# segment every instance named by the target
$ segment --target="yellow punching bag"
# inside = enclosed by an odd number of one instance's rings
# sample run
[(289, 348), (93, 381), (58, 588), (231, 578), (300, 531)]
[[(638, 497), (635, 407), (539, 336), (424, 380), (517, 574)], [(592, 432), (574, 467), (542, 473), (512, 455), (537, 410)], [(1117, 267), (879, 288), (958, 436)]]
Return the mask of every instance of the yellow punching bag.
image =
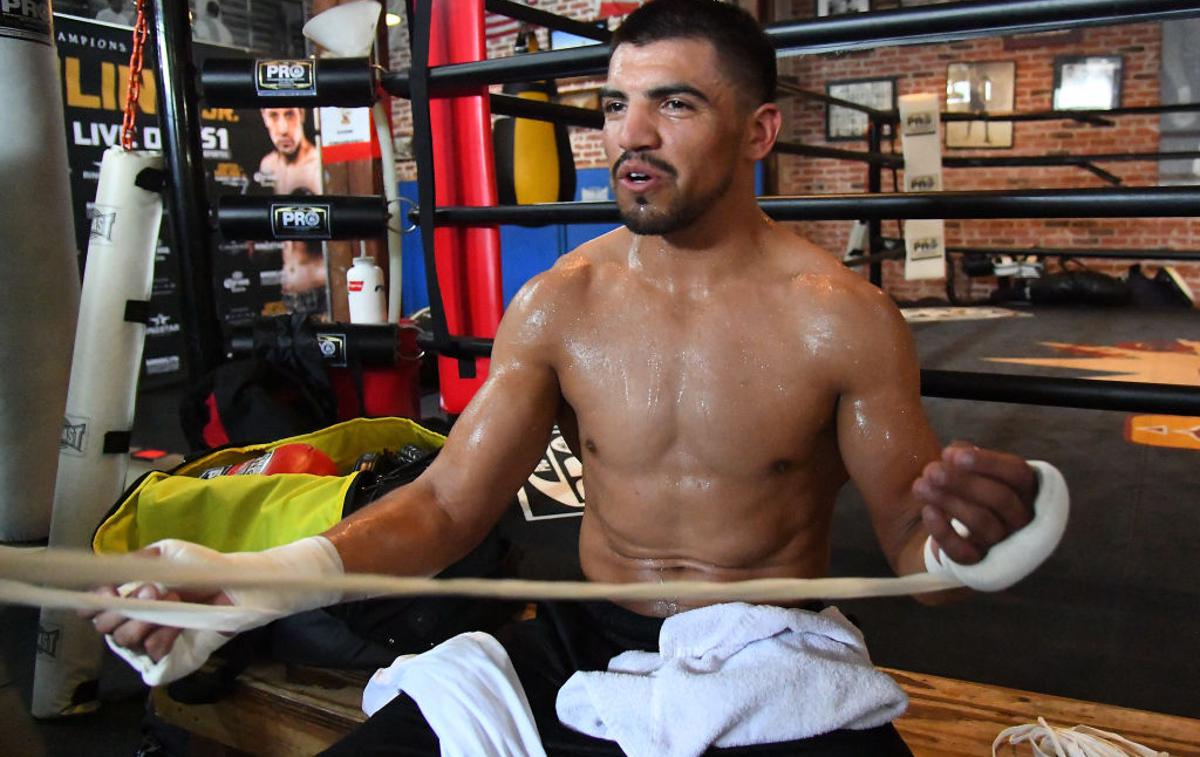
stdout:
[[(493, 125), (494, 154), (497, 167), (496, 175), (499, 202), (503, 204), (525, 204), (574, 200), (575, 190), (575, 171), (572, 151), (566, 126), (549, 122), (523, 118), (501, 117)], [(505, 84), (503, 93), (548, 103), (556, 93), (553, 82)], [(531, 32), (518, 34), (517, 51), (536, 50), (536, 39)]]

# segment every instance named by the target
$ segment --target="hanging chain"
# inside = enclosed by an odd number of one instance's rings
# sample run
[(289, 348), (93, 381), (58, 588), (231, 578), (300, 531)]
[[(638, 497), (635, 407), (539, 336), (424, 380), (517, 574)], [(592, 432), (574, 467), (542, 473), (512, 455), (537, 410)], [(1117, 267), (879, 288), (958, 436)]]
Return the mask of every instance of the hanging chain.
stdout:
[(132, 50), (129, 65), (129, 75), (121, 137), (122, 148), (128, 151), (134, 148), (136, 112), (141, 91), (143, 72), (143, 52), (148, 33), (148, 24), (145, 12), (145, 0), (136, 0), (136, 19), (133, 30)]

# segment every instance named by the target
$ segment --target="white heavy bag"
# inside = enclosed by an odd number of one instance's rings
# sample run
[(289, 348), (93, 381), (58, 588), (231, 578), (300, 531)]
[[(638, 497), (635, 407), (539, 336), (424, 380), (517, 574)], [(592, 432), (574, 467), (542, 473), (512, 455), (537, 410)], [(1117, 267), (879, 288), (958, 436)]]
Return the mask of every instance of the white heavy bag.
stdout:
[(59, 438), (66, 395), (79, 294), (79, 286), (61, 94), (47, 0), (34, 0), (28, 3), (4, 5), (0, 20), (0, 170), (0, 442), (0, 542), (38, 540), (48, 535)]
[[(162, 154), (111, 147), (104, 153), (94, 209), (57, 474), (49, 544), (53, 547), (88, 548), (95, 528), (122, 493), (128, 465), (128, 435), (133, 423), (137, 384), (145, 334), (145, 309), (151, 294), (155, 254), (162, 211), (161, 193), (137, 186), (138, 175), (145, 171), (161, 175)], [(89, 623), (69, 611), (43, 610), (38, 635), (54, 644), (39, 644), (31, 709), (37, 718), (87, 713), (99, 705), (94, 690), (102, 656), (101, 640)]]

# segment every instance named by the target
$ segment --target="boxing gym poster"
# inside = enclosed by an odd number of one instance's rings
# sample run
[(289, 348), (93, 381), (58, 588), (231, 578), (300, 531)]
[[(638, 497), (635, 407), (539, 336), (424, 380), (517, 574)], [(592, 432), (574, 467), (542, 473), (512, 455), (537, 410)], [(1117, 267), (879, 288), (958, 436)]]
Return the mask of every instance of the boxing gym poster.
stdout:
[[(61, 72), (77, 246), (82, 271), (85, 261), (89, 227), (88, 214), (95, 197), (102, 151), (120, 141), (132, 35), (131, 28), (56, 13), (54, 27)], [(321, 172), (310, 111), (303, 109), (237, 109), (201, 107), (201, 137), (210, 206), (223, 194), (319, 194)], [(327, 311), (324, 264), (319, 246), (311, 250), (302, 243), (242, 242), (227, 240), (214, 233), (212, 255), (218, 314), (225, 323), (300, 309), (319, 314)], [(179, 262), (169, 243), (170, 226), (164, 217), (157, 257), (140, 386), (161, 385), (182, 378), (184, 346), (180, 323)], [(136, 148), (162, 150), (152, 46), (147, 45), (135, 140)], [(193, 48), (197, 66), (208, 56), (247, 55), (239, 49), (196, 43)]]

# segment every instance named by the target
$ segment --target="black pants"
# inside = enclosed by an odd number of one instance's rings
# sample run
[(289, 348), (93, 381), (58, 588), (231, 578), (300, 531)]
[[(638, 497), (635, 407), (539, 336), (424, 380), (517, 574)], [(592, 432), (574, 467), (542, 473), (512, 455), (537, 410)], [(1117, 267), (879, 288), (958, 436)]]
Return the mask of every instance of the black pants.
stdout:
[[(629, 650), (656, 651), (662, 619), (641, 616), (609, 603), (550, 603), (539, 605), (536, 619), (508, 624), (495, 634), (509, 655), (530, 703), (547, 755), (616, 756), (624, 754), (615, 742), (594, 738), (572, 730), (559, 723), (555, 709), (556, 693), (575, 671), (606, 670), (610, 658)], [(439, 755), (439, 742), (412, 699), (403, 693), (328, 751), (324, 755)], [(710, 748), (710, 755), (821, 755), (831, 757), (912, 755), (891, 724), (874, 729), (858, 731), (837, 731), (803, 740), (733, 748)]]

